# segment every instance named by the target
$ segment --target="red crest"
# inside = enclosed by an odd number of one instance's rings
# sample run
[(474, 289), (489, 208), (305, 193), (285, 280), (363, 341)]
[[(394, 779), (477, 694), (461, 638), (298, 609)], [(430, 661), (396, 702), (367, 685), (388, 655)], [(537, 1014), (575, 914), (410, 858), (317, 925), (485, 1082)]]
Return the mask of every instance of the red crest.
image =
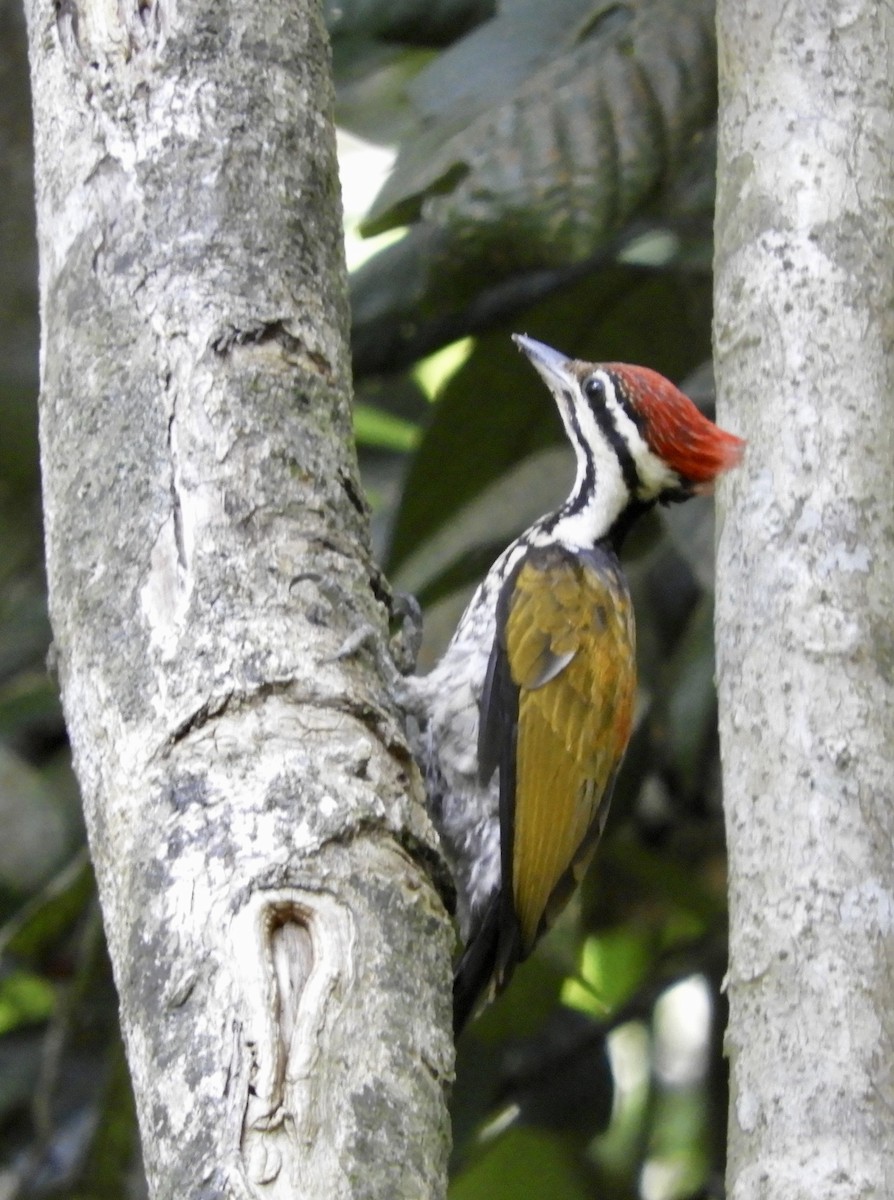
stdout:
[(709, 491), (717, 475), (737, 465), (741, 460), (746, 444), (742, 439), (723, 430), (701, 413), (692, 401), (663, 376), (647, 367), (611, 363), (603, 365), (623, 384), (626, 399), (642, 419), (644, 436), (651, 449), (683, 479), (697, 485), (698, 491)]

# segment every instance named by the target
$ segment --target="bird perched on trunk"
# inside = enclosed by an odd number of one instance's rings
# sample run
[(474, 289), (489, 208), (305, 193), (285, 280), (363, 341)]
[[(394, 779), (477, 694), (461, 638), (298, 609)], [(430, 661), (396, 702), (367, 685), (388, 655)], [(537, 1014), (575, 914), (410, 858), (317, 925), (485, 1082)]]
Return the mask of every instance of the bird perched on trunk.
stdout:
[(635, 629), (630, 597), (617, 552), (634, 519), (657, 502), (676, 502), (710, 489), (717, 475), (739, 462), (745, 443), (716, 426), (667, 380), (650, 369), (617, 363), (595, 364), (573, 360), (528, 336), (514, 336), (553, 394), (578, 463), (574, 487), (562, 507), (533, 524), (500, 555), (474, 594), (442, 659), (427, 676), (406, 679), (408, 705), (419, 723), (414, 748), (426, 780), (431, 809), (456, 880), (462, 952), (454, 979), (454, 1022), (458, 1033), (481, 997), (499, 991), (570, 896), (592, 856), (603, 827), (614, 780), (630, 737), (635, 699)]

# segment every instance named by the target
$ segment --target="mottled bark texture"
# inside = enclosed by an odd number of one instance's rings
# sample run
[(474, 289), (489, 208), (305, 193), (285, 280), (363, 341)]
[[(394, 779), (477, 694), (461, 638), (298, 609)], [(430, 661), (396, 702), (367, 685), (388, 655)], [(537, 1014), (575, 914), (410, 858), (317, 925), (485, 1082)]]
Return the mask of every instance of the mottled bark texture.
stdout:
[(154, 1197), (420, 1197), (442, 1196), (448, 1137), (444, 1093), (452, 1065), (448, 1010), (450, 934), (427, 864), (437, 861), (417, 779), (368, 646), (339, 659), (344, 640), (364, 627), (386, 638), (386, 604), (368, 555), (366, 507), (359, 494), (350, 423), (346, 295), (326, 37), (315, 0), (28, 0), (34, 98), (43, 334), (41, 420), (51, 606), (61, 682), (118, 988), (150, 1182)]
[(729, 983), (731, 1095), (728, 1186), (730, 1200), (853, 1200), (894, 1194), (894, 562), (894, 6), (873, 0), (802, 0), (774, 5), (758, 0), (721, 0), (719, 7), (721, 114), (716, 266), (716, 351), (721, 421), (750, 440), (745, 467), (722, 490), (723, 525), (718, 558), (718, 676), (730, 864), (731, 936)]

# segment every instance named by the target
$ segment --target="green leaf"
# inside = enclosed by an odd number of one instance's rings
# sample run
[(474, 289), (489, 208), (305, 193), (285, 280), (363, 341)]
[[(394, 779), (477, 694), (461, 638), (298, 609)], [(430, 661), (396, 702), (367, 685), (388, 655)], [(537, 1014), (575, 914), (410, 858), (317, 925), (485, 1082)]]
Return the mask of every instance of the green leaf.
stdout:
[(647, 973), (654, 941), (653, 936), (625, 927), (585, 939), (582, 950), (579, 977), (566, 980), (562, 995), (563, 1002), (588, 1014), (597, 1020), (602, 1020), (631, 995)]
[(562, 1141), (538, 1131), (518, 1129), (510, 1131), (495, 1141), (489, 1150), (455, 1180), (449, 1191), (449, 1200), (518, 1200), (522, 1197), (534, 1197), (552, 1200), (587, 1200), (588, 1193)]
[(0, 1036), (20, 1027), (42, 1022), (50, 1016), (55, 1005), (55, 989), (40, 976), (24, 971), (14, 971), (0, 978)]
[(679, 165), (693, 136), (712, 122), (716, 103), (713, 0), (645, 0), (637, 5), (614, 6), (610, 20), (597, 21), (593, 35), (560, 53), (523, 81), (508, 100), (485, 111), (470, 124), (452, 111), (403, 147), (394, 170), (362, 228), (371, 234), (421, 216), (450, 231), (465, 257), (482, 255), (502, 269), (575, 262), (587, 258), (607, 235), (618, 228)]
[(421, 430), (419, 426), (375, 407), (356, 403), (353, 410), (355, 436), (358, 444), (403, 452), (407, 452), (415, 448), (421, 436)]

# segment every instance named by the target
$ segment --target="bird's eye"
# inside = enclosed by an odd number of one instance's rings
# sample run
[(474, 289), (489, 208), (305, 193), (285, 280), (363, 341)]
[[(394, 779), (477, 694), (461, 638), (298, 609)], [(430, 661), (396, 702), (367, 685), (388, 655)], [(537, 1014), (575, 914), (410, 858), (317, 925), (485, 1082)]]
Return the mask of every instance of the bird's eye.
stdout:
[(594, 374), (587, 378), (584, 383), (583, 388), (584, 394), (591, 403), (604, 403), (606, 395), (605, 381), (599, 376)]

